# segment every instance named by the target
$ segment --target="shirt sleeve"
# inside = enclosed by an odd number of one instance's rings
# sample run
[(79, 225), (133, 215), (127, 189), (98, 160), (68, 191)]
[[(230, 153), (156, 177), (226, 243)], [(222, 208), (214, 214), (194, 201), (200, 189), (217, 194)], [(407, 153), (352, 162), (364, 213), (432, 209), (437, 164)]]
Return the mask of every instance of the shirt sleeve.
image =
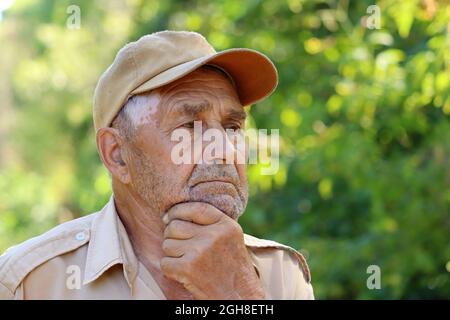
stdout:
[(0, 300), (13, 300), (14, 298), (14, 294), (5, 286), (0, 282)]
[(296, 300), (315, 300), (313, 288), (311, 283), (307, 283), (304, 279), (302, 274), (301, 271), (297, 277), (297, 281), (293, 299)]
[(294, 284), (293, 289), (294, 287), (292, 299), (295, 300), (313, 300), (315, 299), (312, 285), (310, 281), (309, 271), (308, 269), (308, 274), (305, 274), (305, 270), (301, 262), (295, 254), (289, 252), (290, 261), (288, 269), (286, 273), (287, 275), (287, 281), (292, 281)]

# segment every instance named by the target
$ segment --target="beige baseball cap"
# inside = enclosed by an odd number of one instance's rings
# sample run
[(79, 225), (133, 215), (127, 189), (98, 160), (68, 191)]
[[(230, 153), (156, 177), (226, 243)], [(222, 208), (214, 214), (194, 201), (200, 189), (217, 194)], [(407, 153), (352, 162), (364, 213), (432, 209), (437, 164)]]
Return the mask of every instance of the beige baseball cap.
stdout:
[(243, 48), (236, 48), (217, 52), (201, 34), (195, 32), (179, 31), (161, 31), (141, 37), (139, 40), (127, 44), (117, 54), (114, 61), (101, 76), (95, 90), (93, 112), (94, 124), (96, 131), (103, 127), (108, 127), (129, 97), (152, 90), (176, 80), (184, 76), (205, 64), (216, 66), (223, 70), (232, 78), (240, 101), (243, 106), (251, 105), (267, 97), (275, 90), (278, 80), (276, 68), (269, 58), (263, 54), (254, 50)]

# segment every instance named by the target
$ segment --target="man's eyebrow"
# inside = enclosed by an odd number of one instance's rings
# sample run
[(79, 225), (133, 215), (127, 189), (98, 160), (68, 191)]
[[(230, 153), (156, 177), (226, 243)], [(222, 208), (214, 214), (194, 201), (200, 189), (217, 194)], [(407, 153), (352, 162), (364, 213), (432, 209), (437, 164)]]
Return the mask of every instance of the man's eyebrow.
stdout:
[(189, 116), (196, 116), (196, 115), (205, 111), (209, 109), (212, 106), (207, 102), (202, 102), (200, 103), (188, 103), (178, 104), (174, 106), (170, 112), (171, 113), (182, 116), (188, 115)]
[[(185, 114), (194, 116), (198, 114), (206, 111), (213, 107), (209, 102), (203, 102), (201, 103), (195, 103), (197, 104), (189, 103), (185, 103), (176, 108), (174, 112), (181, 114)], [(238, 108), (234, 108), (225, 112), (227, 117), (231, 119), (244, 120), (248, 117), (242, 106)]]
[(196, 115), (205, 111), (212, 107), (211, 106), (208, 102), (204, 102), (202, 103), (193, 104), (191, 103), (185, 103), (180, 106), (176, 108), (175, 112), (183, 114)]
[(229, 110), (226, 112), (226, 116), (231, 119), (242, 120), (242, 121), (246, 120), (247, 116), (247, 115), (243, 108), (242, 107), (239, 109), (235, 109)]

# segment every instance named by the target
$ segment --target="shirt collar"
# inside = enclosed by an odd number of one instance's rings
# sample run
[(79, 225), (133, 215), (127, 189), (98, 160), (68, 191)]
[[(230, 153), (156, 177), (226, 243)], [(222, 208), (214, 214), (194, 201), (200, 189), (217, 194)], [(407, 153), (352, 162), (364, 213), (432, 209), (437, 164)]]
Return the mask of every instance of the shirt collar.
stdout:
[(101, 211), (97, 213), (92, 223), (90, 239), (87, 256), (83, 284), (87, 284), (97, 279), (110, 268), (117, 264), (122, 264), (125, 278), (131, 289), (138, 271), (138, 261), (135, 255), (130, 241), (126, 231), (117, 213), (114, 201), (114, 195), (112, 195), (109, 201)]

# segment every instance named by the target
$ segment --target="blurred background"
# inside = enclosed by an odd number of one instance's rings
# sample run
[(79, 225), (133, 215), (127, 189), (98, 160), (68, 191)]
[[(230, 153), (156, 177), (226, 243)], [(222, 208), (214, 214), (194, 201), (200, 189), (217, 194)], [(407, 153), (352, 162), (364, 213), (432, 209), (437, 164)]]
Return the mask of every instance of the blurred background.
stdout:
[[(250, 109), (250, 127), (280, 129), (281, 145), (280, 169), (275, 176), (263, 176), (257, 165), (249, 166), (250, 192), (251, 196), (247, 210), (240, 220), (246, 233), (292, 245), (306, 256), (311, 269), (316, 299), (387, 299), (450, 298), (450, 2), (442, 0), (365, 1), (331, 0), (228, 1), (76, 0), (0, 0), (0, 252), (15, 244), (37, 235), (60, 223), (101, 209), (110, 196), (109, 178), (96, 153), (92, 116), (92, 95), (99, 76), (112, 61), (119, 48), (145, 34), (166, 29), (199, 31), (219, 50), (234, 47), (249, 47), (263, 52), (273, 60), (279, 71), (280, 79), (277, 91), (268, 99)], [(381, 289), (370, 290), (366, 284), (369, 265), (378, 265), (381, 271)]]

